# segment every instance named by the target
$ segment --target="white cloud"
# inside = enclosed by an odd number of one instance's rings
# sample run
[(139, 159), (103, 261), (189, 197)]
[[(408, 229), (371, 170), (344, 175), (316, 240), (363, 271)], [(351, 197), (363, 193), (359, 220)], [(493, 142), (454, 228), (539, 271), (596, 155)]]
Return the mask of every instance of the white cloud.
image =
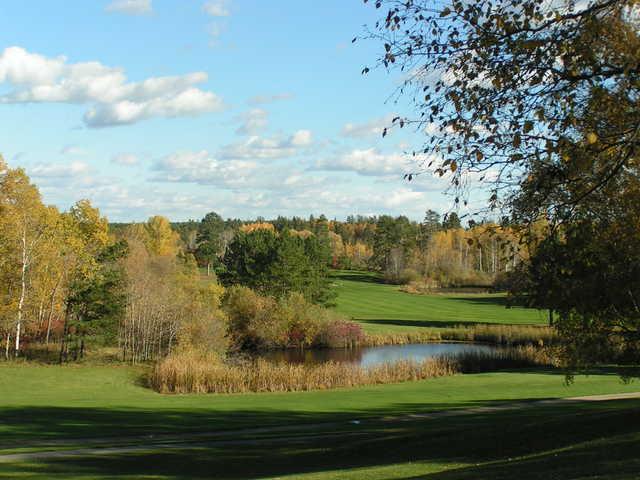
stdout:
[(383, 200), (384, 204), (387, 208), (395, 208), (403, 206), (408, 204), (412, 204), (416, 202), (422, 202), (425, 196), (424, 192), (411, 190), (409, 189), (403, 188), (398, 190), (394, 191)]
[(118, 165), (125, 166), (133, 166), (139, 164), (139, 158), (135, 154), (129, 153), (121, 153), (112, 157), (111, 162)]
[(82, 148), (78, 146), (74, 145), (66, 145), (61, 149), (60, 153), (64, 155), (81, 156), (86, 154), (88, 152)]
[(220, 150), (220, 158), (225, 159), (275, 159), (288, 157), (298, 154), (302, 148), (310, 146), (313, 142), (312, 133), (308, 130), (299, 130), (290, 136), (285, 138), (269, 138), (257, 136), (250, 136), (245, 141), (231, 144), (224, 147)]
[(238, 118), (244, 123), (235, 131), (238, 135), (252, 135), (261, 131), (267, 127), (268, 123), (268, 112), (259, 108), (255, 108), (247, 112), (242, 113)]
[(224, 106), (222, 101), (216, 94), (199, 89), (195, 85), (206, 82), (209, 76), (203, 72), (196, 72), (180, 76), (160, 77), (151, 77), (140, 82), (128, 82), (123, 69), (104, 66), (98, 62), (67, 63), (65, 57), (48, 58), (38, 54), (31, 53), (20, 47), (7, 47), (0, 56), (0, 83), (9, 83), (14, 86), (14, 90), (0, 96), (0, 103), (69, 103), (90, 105), (84, 116), (84, 121), (87, 126), (96, 128), (134, 123), (148, 118), (189, 116), (222, 110)]
[(291, 145), (297, 147), (303, 147), (311, 145), (313, 140), (311, 131), (307, 130), (299, 130), (291, 136), (290, 141)]
[(203, 6), (203, 10), (209, 15), (216, 17), (224, 17), (229, 16), (230, 12), (227, 6), (228, 2), (225, 0), (208, 0)]
[(207, 29), (209, 36), (209, 46), (214, 47), (219, 44), (218, 40), (221, 35), (225, 29), (225, 26), (219, 23), (212, 22), (208, 25)]
[(252, 105), (259, 105), (271, 103), (279, 101), (291, 100), (295, 97), (292, 93), (284, 92), (283, 93), (268, 95), (257, 95), (249, 99), (248, 103)]
[(381, 137), (385, 128), (391, 127), (393, 119), (395, 115), (387, 115), (389, 116), (373, 119), (368, 122), (359, 124), (352, 123), (348, 123), (344, 125), (341, 131), (341, 135), (346, 137), (357, 138), (377, 137)]
[(153, 11), (152, 0), (113, 0), (105, 9), (105, 11), (122, 13), (132, 15), (142, 15), (151, 13)]
[(79, 161), (73, 161), (75, 162), (52, 164), (38, 164), (28, 170), (30, 175), (36, 178), (58, 178), (77, 177), (89, 174), (90, 168), (87, 163)]
[(341, 171), (350, 171), (367, 176), (395, 176), (400, 177), (407, 171), (412, 164), (405, 155), (393, 153), (391, 154), (384, 154), (374, 148), (368, 149), (356, 149), (332, 159), (322, 160), (316, 162), (315, 168), (320, 170)]
[(205, 150), (197, 152), (185, 151), (171, 154), (154, 161), (153, 170), (157, 172), (151, 180), (156, 181), (190, 183), (224, 186), (230, 188), (239, 187), (252, 181), (251, 179), (257, 167), (255, 162), (239, 160), (223, 161), (217, 159)]

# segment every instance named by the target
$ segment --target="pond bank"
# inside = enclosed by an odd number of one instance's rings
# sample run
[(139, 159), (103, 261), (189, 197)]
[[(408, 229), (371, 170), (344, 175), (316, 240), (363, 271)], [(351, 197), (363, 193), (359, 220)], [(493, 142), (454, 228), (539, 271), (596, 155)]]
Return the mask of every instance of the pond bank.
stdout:
[(235, 393), (258, 392), (282, 392), (320, 390), (421, 380), (464, 373), (475, 373), (508, 369), (547, 366), (553, 365), (553, 361), (546, 350), (530, 346), (495, 350), (488, 353), (470, 352), (453, 355), (443, 355), (427, 358), (421, 361), (405, 360), (377, 364), (367, 367), (347, 362), (306, 363), (298, 364), (272, 362), (259, 358), (255, 360), (230, 364), (218, 361), (213, 358), (186, 353), (172, 355), (155, 365), (149, 377), (149, 385), (160, 393)]

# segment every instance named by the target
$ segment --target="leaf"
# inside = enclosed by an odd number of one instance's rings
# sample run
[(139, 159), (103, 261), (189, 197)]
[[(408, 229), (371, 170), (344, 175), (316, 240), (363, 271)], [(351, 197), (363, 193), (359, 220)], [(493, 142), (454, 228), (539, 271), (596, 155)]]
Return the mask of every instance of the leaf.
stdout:
[(513, 142), (513, 147), (515, 148), (519, 148), (521, 144), (521, 137), (519, 133), (517, 133), (514, 135)]
[(592, 145), (598, 141), (598, 137), (596, 133), (591, 132), (589, 133), (588, 133), (586, 137), (588, 144)]
[(533, 130), (533, 122), (531, 121), (525, 121), (523, 129), (524, 133), (527, 133)]

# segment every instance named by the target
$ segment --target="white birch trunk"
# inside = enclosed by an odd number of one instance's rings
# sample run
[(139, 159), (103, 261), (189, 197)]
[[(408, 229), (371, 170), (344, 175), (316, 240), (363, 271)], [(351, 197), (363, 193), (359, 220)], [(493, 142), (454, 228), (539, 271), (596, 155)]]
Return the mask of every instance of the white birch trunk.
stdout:
[(26, 232), (26, 226), (23, 230), (22, 243), (22, 258), (21, 281), (21, 292), (18, 307), (15, 344), (15, 356), (18, 356), (20, 348), (21, 332), (23, 311), (26, 288), (26, 281), (27, 261), (28, 257), (27, 255)]

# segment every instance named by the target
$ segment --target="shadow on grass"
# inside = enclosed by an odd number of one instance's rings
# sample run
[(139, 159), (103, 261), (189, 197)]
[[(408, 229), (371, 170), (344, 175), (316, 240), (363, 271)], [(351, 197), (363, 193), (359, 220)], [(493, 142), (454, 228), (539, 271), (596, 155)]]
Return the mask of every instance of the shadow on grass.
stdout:
[(357, 271), (335, 271), (331, 273), (331, 278), (335, 279), (353, 281), (358, 282), (371, 283), (386, 284), (380, 276), (374, 273)]
[[(40, 436), (45, 433), (61, 438), (84, 434), (101, 435), (166, 431), (181, 432), (264, 426), (273, 424), (286, 425), (333, 423), (319, 431), (310, 426), (295, 434), (283, 432), (264, 436), (257, 443), (254, 436), (247, 437), (251, 442), (218, 444), (199, 442), (170, 449), (113, 453), (106, 456), (54, 458), (14, 464), (0, 464), (0, 472), (13, 477), (70, 478), (82, 476), (102, 478), (151, 476), (168, 479), (207, 478), (250, 478), (388, 465), (407, 462), (450, 465), (471, 464), (477, 466), (412, 478), (456, 479), (469, 478), (570, 478), (556, 475), (556, 468), (563, 467), (595, 472), (607, 470), (610, 475), (638, 467), (637, 445), (640, 440), (640, 401), (621, 401), (549, 406), (516, 411), (486, 412), (443, 418), (379, 421), (367, 417), (435, 410), (444, 406), (439, 404), (409, 405), (398, 404), (389, 409), (370, 411), (363, 409), (357, 417), (363, 421), (359, 424), (350, 423), (355, 413), (308, 414), (274, 410), (226, 412), (202, 411), (159, 411), (71, 408), (15, 408), (0, 412), (3, 435)], [(496, 402), (470, 402), (466, 407), (483, 407)], [(334, 433), (330, 439), (321, 435)]]

